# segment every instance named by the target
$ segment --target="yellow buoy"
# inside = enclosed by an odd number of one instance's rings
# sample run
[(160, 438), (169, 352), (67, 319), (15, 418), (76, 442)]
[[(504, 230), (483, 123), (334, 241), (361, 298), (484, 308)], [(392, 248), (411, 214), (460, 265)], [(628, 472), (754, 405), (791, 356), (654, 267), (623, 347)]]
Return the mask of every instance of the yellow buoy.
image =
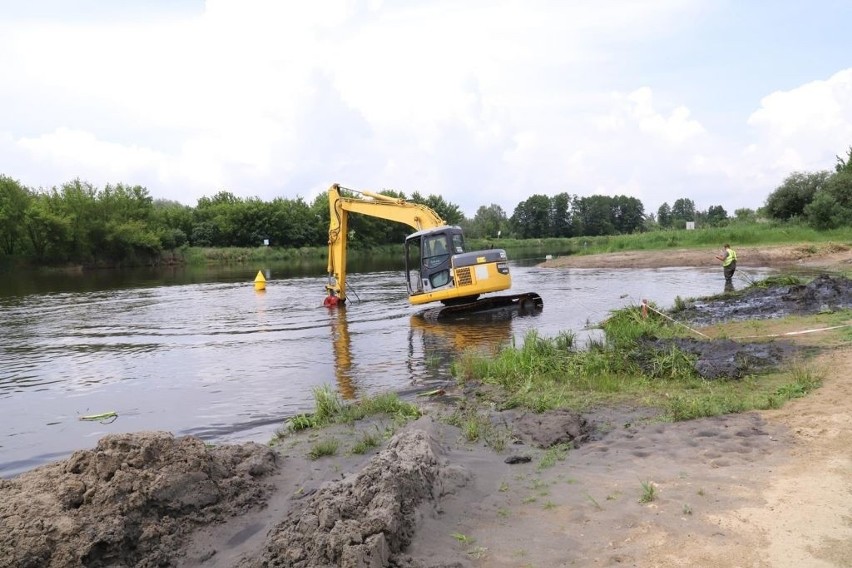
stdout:
[(265, 290), (266, 284), (266, 280), (261, 271), (259, 270), (256, 277), (254, 281), (254, 286), (255, 290), (260, 291)]

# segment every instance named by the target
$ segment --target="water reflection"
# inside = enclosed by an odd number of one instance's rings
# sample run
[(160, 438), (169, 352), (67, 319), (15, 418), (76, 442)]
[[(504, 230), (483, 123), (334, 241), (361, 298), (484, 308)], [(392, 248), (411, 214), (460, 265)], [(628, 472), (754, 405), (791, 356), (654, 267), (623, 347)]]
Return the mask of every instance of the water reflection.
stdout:
[(345, 399), (350, 400), (356, 397), (356, 388), (352, 370), (352, 354), (349, 328), (345, 306), (339, 305), (335, 307), (327, 308), (331, 315), (331, 328), (335, 370), (335, 376), (340, 394)]
[(430, 376), (434, 380), (446, 380), (454, 360), (466, 352), (471, 351), (486, 353), (493, 353), (513, 341), (513, 322), (520, 318), (534, 318), (538, 313), (522, 313), (506, 310), (479, 314), (453, 319), (437, 321), (426, 318), (421, 314), (415, 314), (409, 318), (409, 358), (426, 365), (427, 369), (432, 371)]

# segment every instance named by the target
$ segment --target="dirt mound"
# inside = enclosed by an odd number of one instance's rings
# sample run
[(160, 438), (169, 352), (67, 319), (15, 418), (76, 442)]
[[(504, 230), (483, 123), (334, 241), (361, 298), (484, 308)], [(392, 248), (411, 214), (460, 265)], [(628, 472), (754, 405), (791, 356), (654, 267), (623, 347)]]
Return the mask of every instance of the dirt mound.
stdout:
[(177, 438), (164, 431), (105, 436), (94, 449), (75, 452), (69, 459), (39, 468), (14, 479), (0, 481), (0, 566), (29, 567), (112, 566), (157, 566), (170, 564), (185, 536), (198, 525), (222, 520), (263, 503), (268, 490), (262, 479), (277, 468), (275, 453), (263, 446), (251, 443), (210, 448), (194, 436)]
[(433, 508), (442, 495), (466, 483), (467, 475), (459, 468), (450, 468), (439, 458), (429, 434), (420, 429), (404, 431), (397, 435), (357, 475), (325, 486), (308, 498), (302, 507), (290, 511), (284, 521), (269, 533), (262, 557), (242, 563), (243, 567), (287, 566), (297, 568), (337, 566), (347, 568), (399, 565), (411, 565), (411, 560), (403, 555), (396, 558), (411, 542), (422, 508)]
[(588, 440), (592, 429), (586, 420), (578, 413), (566, 410), (555, 410), (544, 413), (524, 413), (511, 421), (514, 433), (525, 443), (540, 448), (548, 448), (558, 444), (571, 444), (576, 447)]
[(779, 286), (766, 288), (756, 287), (748, 289), (741, 294), (708, 300), (693, 301), (690, 306), (677, 312), (676, 317), (682, 320), (687, 320), (699, 325), (710, 325), (726, 321), (743, 321), (751, 319), (763, 319), (784, 317), (790, 315), (803, 315), (852, 308), (852, 281), (845, 277), (822, 274), (805, 285)]

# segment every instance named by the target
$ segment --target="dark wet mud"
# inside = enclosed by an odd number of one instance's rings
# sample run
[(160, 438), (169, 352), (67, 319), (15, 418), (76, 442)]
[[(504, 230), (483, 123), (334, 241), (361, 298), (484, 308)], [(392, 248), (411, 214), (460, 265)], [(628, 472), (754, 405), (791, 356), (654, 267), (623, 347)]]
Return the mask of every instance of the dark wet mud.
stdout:
[[(694, 300), (687, 307), (673, 314), (679, 321), (687, 321), (694, 325), (711, 325), (724, 322), (779, 318), (791, 315), (806, 315), (852, 308), (852, 281), (842, 276), (833, 276), (824, 274), (803, 285), (784, 285), (765, 287), (752, 287), (738, 294), (729, 294), (722, 297)], [(645, 354), (650, 361), (652, 352), (666, 351), (676, 348), (695, 357), (694, 371), (701, 377), (708, 380), (725, 379), (739, 379), (749, 374), (767, 371), (793, 358), (800, 349), (790, 343), (780, 341), (770, 342), (743, 342), (726, 339), (704, 340), (690, 338), (645, 340), (640, 344), (639, 357)]]
[(688, 321), (696, 325), (711, 325), (728, 321), (743, 321), (753, 319), (766, 319), (779, 318), (791, 315), (806, 315), (852, 308), (852, 281), (845, 277), (823, 274), (804, 285), (781, 286), (764, 288), (756, 287), (749, 288), (742, 292), (706, 300), (694, 300), (685, 309), (677, 311), (675, 317), (681, 321)]
[(645, 352), (654, 351), (668, 351), (675, 348), (692, 355), (696, 358), (694, 366), (696, 373), (701, 377), (708, 380), (725, 379), (739, 379), (748, 374), (770, 370), (793, 357), (800, 350), (795, 346), (785, 342), (762, 343), (743, 343), (726, 339), (706, 341), (686, 338), (679, 339), (666, 339), (648, 340), (644, 342)]

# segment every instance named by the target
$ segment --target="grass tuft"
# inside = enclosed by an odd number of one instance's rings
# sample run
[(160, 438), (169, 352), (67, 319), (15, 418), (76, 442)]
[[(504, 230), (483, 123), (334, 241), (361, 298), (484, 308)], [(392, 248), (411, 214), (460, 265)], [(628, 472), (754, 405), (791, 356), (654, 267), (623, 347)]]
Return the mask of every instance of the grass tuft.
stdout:
[(402, 423), (418, 418), (421, 414), (416, 405), (403, 401), (394, 393), (386, 393), (365, 397), (354, 403), (348, 404), (344, 403), (338, 393), (326, 384), (314, 389), (315, 409), (314, 413), (306, 413), (297, 415), (287, 420), (283, 428), (276, 433), (278, 438), (284, 437), (289, 433), (311, 428), (319, 428), (336, 423), (349, 424), (370, 416), (381, 415), (387, 415)]
[(313, 461), (325, 456), (332, 456), (337, 454), (339, 447), (339, 443), (337, 439), (333, 438), (328, 438), (317, 442), (312, 446), (307, 456)]
[(554, 466), (557, 461), (564, 461), (566, 458), (571, 444), (564, 443), (562, 444), (557, 444), (547, 449), (539, 462), (537, 469), (540, 470), (546, 469)]
[(482, 441), (497, 452), (503, 451), (511, 437), (511, 433), (507, 428), (495, 426), (487, 412), (481, 412), (472, 405), (458, 409), (444, 420), (448, 423), (461, 429), (463, 439), (468, 442)]
[(642, 491), (640, 496), (638, 502), (643, 504), (652, 502), (656, 499), (657, 493), (656, 486), (650, 480), (644, 481), (640, 480)]
[(380, 444), (380, 439), (377, 435), (370, 433), (364, 433), (359, 441), (354, 444), (351, 451), (354, 454), (363, 455)]

